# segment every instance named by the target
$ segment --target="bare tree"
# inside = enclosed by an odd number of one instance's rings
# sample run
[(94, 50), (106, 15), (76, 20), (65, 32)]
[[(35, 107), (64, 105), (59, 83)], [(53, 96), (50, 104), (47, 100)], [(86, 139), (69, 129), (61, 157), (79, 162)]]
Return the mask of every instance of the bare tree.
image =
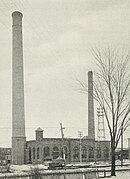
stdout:
[[(93, 83), (94, 91), (94, 97), (95, 99), (103, 109), (105, 114), (105, 118), (107, 122), (108, 127), (111, 140), (111, 176), (115, 176), (115, 149), (116, 149), (122, 134), (127, 128), (130, 124), (130, 71), (128, 65), (130, 58), (130, 53), (127, 51), (119, 50), (108, 47), (108, 48), (99, 50), (98, 48), (92, 49), (92, 53), (94, 57), (96, 66), (97, 67), (96, 72), (94, 72), (95, 79)], [(87, 92), (87, 86), (79, 80), (77, 80), (79, 83), (81, 88), (79, 89), (83, 92)]]

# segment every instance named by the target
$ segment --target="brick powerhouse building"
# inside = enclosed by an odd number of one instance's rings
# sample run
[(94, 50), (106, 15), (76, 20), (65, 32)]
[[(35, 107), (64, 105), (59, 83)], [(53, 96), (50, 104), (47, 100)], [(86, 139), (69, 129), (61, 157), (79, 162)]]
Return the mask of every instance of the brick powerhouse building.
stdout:
[[(58, 157), (58, 156), (62, 156), (62, 139), (60, 138), (43, 138), (42, 136), (43, 132), (44, 131), (39, 128), (36, 131), (36, 136), (40, 136), (35, 138), (37, 139), (35, 140), (27, 141), (26, 144), (26, 162), (29, 163), (42, 163), (47, 160), (52, 158), (54, 159)], [(82, 160), (83, 162), (92, 161), (104, 160), (108, 160), (110, 156), (110, 142), (108, 141), (96, 141), (93, 139), (89, 139), (88, 137), (84, 137), (81, 141), (82, 147)], [(80, 139), (78, 138), (64, 138), (64, 144), (66, 160), (68, 162), (79, 162), (80, 160)]]

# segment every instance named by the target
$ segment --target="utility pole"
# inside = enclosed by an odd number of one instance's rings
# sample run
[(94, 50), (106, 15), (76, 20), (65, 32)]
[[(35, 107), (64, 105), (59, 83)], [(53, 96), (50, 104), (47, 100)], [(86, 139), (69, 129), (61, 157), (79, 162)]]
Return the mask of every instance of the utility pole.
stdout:
[(62, 140), (62, 149), (64, 162), (64, 169), (66, 169), (66, 161), (65, 156), (64, 143), (64, 135), (63, 130), (66, 129), (62, 127), (62, 123), (60, 123), (60, 127)]
[(121, 134), (121, 167), (123, 167), (123, 125), (122, 123)]
[(82, 163), (82, 131), (78, 131), (78, 135), (80, 139), (80, 163)]

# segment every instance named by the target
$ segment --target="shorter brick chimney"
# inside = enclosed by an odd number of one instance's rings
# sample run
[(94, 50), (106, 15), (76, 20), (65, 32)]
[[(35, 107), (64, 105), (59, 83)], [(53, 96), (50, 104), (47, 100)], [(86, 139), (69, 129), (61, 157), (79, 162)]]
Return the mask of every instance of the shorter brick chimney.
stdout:
[(94, 72), (90, 71), (88, 73), (88, 137), (91, 139), (95, 139), (95, 130), (94, 115), (94, 105), (93, 90), (93, 73)]

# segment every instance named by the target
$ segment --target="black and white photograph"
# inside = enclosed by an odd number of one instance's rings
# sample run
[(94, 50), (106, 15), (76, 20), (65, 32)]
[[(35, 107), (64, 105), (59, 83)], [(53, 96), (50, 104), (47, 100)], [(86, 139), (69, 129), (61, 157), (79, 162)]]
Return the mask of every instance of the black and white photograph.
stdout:
[(0, 0), (0, 179), (98, 179), (102, 178), (109, 179), (130, 179), (130, 0)]

